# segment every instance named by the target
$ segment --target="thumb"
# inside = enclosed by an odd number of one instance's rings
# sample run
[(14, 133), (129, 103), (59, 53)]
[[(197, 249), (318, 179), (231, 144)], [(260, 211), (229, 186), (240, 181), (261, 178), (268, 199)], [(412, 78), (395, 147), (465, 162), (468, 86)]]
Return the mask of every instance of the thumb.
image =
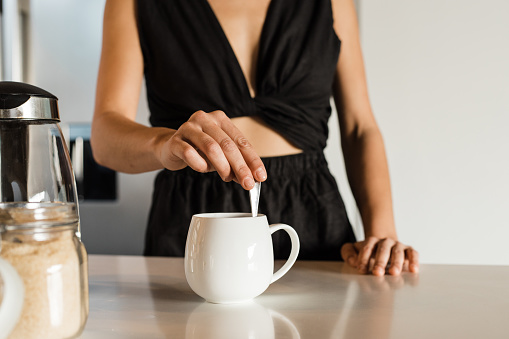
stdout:
[(347, 243), (342, 246), (341, 251), (341, 255), (344, 261), (353, 267), (357, 267), (357, 259), (358, 253), (356, 249), (355, 248), (353, 243)]

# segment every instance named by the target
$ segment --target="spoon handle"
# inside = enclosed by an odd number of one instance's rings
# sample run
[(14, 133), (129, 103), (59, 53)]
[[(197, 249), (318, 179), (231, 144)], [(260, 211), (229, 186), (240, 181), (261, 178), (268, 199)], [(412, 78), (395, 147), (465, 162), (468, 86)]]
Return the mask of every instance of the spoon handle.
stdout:
[(259, 200), (261, 188), (261, 182), (255, 182), (255, 186), (249, 191), (250, 199), (251, 206), (252, 216), (255, 217), (258, 215), (258, 210)]

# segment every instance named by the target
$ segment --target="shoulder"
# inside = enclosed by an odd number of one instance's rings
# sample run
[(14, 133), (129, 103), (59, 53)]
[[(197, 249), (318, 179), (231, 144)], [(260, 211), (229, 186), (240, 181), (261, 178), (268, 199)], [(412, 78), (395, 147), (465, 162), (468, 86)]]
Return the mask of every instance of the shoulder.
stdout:
[(346, 36), (351, 35), (352, 31), (356, 31), (358, 23), (357, 20), (356, 8), (355, 7), (354, 0), (330, 0), (331, 2), (332, 13), (334, 22), (334, 29), (336, 33), (341, 40)]
[(111, 22), (116, 22), (126, 20), (132, 20), (135, 18), (136, 4), (136, 0), (107, 0), (105, 6), (104, 15), (104, 19), (106, 23)]

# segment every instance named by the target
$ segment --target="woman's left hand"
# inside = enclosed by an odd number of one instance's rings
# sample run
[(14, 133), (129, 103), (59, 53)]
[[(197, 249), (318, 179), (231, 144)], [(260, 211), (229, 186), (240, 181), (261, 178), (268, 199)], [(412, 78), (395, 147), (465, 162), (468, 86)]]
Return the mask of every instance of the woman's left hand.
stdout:
[(407, 270), (413, 273), (417, 273), (419, 269), (418, 252), (411, 247), (401, 243), (399, 241), (389, 238), (368, 237), (366, 240), (354, 243), (347, 243), (342, 246), (341, 253), (343, 260), (349, 265), (357, 269), (362, 274), (371, 273), (377, 276), (383, 276), (388, 268), (389, 275), (399, 275), (402, 271)]

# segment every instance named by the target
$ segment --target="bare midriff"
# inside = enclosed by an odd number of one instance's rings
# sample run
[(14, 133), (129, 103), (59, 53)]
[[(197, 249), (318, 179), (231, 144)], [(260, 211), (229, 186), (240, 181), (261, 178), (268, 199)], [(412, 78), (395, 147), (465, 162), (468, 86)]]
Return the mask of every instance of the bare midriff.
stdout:
[(302, 153), (302, 150), (296, 147), (278, 133), (265, 124), (263, 122), (260, 118), (252, 117), (238, 117), (236, 118), (232, 118), (232, 121), (252, 145), (260, 157), (270, 157), (288, 155)]

